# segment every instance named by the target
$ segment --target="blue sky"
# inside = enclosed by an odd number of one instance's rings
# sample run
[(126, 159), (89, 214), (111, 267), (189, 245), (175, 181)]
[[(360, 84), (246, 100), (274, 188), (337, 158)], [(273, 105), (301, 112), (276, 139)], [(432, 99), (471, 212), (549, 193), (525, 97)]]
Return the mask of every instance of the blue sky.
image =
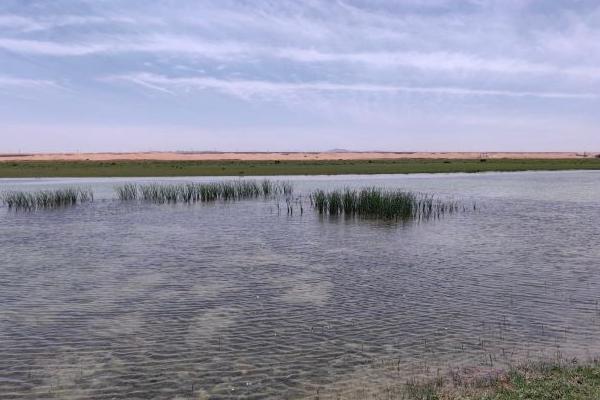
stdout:
[(2, 0), (0, 4), (0, 153), (40, 151), (251, 150), (283, 151), (343, 148), (358, 150), (450, 151), (600, 151), (600, 1), (474, 0), (470, 1), (422, 0), (239, 1), (57, 0), (50, 1)]

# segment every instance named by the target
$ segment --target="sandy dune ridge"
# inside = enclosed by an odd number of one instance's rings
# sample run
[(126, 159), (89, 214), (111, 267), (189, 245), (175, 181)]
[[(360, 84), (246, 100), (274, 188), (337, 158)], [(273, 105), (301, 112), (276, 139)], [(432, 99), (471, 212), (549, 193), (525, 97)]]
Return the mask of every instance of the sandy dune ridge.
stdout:
[(595, 157), (599, 153), (553, 152), (355, 152), (342, 152), (129, 152), (75, 153), (44, 153), (22, 154), (0, 154), (0, 161), (113, 161), (124, 160), (128, 161), (143, 160), (184, 161), (211, 161), (228, 160), (251, 161), (272, 161), (279, 160), (283, 161), (346, 160), (402, 159), (478, 159), (482, 158), (495, 159), (570, 159), (590, 157)]

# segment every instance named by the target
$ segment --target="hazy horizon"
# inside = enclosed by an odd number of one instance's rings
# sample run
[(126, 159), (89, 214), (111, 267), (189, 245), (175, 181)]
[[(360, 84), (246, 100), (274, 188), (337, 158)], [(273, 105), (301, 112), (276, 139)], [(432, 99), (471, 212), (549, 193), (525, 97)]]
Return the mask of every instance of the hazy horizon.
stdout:
[(324, 1), (124, 1), (58, 0), (54, 2), (7, 0), (0, 3), (0, 153), (136, 151), (321, 151), (335, 149), (393, 151), (600, 151), (600, 4), (596, 1), (565, 2), (472, 0), (459, 3), (445, 0), (419, 1), (356, 0)]
[(546, 153), (550, 154), (555, 153), (562, 153), (569, 154), (576, 153), (582, 156), (593, 156), (600, 153), (600, 151), (589, 150), (581, 151), (571, 150), (549, 151), (505, 151), (501, 150), (493, 151), (484, 150), (461, 151), (444, 150), (434, 151), (422, 151), (384, 150), (372, 149), (360, 150), (348, 149), (300, 150), (265, 150), (257, 149), (241, 150), (237, 151), (233, 150), (173, 150), (149, 149), (147, 150), (119, 151), (113, 150), (83, 151), (79, 150), (69, 151), (26, 151), (6, 152), (0, 153), (0, 156), (24, 155), (25, 156), (32, 154), (90, 154), (113, 153), (129, 154), (144, 153), (162, 153), (185, 154), (208, 154), (245, 153), (251, 154), (272, 153), (280, 153), (285, 154), (292, 153), (305, 154), (318, 153), (386, 153), (409, 154), (432, 154), (436, 153), (445, 154), (463, 154), (479, 153), (483, 155), (488, 154), (501, 154), (518, 153), (527, 154)]

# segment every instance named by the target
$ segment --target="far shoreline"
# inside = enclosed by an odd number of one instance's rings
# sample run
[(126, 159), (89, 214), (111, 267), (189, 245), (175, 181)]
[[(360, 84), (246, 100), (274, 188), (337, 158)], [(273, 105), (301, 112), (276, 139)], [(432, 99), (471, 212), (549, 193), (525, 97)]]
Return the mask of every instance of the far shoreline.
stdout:
[(159, 151), (137, 152), (75, 152), (53, 153), (0, 153), (0, 162), (7, 161), (329, 161), (372, 160), (414, 160), (418, 159), (435, 160), (513, 159), (580, 159), (600, 157), (600, 152), (458, 152), (384, 151), (356, 151), (334, 150), (336, 151), (312, 152), (268, 152), (264, 151), (248, 152), (192, 151)]
[[(0, 178), (41, 178), (48, 177), (67, 178), (90, 177), (184, 177), (211, 176), (266, 176), (289, 175), (362, 175), (387, 174), (452, 173), (582, 170), (600, 170), (600, 156), (575, 156), (553, 157), (564, 153), (546, 153), (546, 158), (528, 158), (534, 154), (538, 156), (542, 153), (526, 153), (528, 157), (518, 158), (498, 158), (499, 154), (506, 155), (510, 153), (487, 153), (485, 157), (478, 153), (453, 153), (463, 158), (437, 158), (433, 156), (446, 153), (431, 153), (429, 158), (398, 157), (394, 158), (358, 158), (357, 154), (362, 156), (374, 153), (338, 153), (352, 156), (357, 158), (317, 159), (244, 159), (202, 159), (198, 160), (128, 159), (53, 159), (25, 159), (0, 156)], [(248, 153), (253, 155), (262, 154), (271, 157), (276, 153)], [(320, 156), (325, 153), (313, 153)], [(387, 155), (391, 153), (377, 153)]]

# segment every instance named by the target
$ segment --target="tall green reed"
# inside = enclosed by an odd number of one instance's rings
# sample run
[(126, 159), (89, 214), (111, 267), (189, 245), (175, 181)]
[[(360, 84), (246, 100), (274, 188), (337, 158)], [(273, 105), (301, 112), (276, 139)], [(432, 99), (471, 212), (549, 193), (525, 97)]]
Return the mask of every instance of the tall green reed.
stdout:
[(207, 202), (220, 200), (227, 201), (232, 201), (253, 198), (283, 195), (288, 196), (292, 194), (293, 190), (291, 183), (265, 180), (261, 181), (249, 180), (238, 180), (203, 183), (187, 183), (165, 184), (158, 183), (140, 184), (127, 184), (114, 187), (119, 200), (134, 200), (138, 199), (155, 203), (184, 203)]
[(454, 212), (459, 209), (458, 204), (452, 201), (444, 201), (435, 198), (431, 195), (397, 190), (388, 190), (377, 188), (365, 188), (360, 190), (350, 189), (328, 191), (316, 190), (310, 196), (311, 203), (316, 211), (320, 214), (354, 216), (407, 221), (412, 219), (417, 220), (439, 217), (444, 214)]
[(43, 190), (33, 192), (19, 191), (10, 191), (3, 193), (1, 197), (2, 203), (10, 209), (19, 210), (26, 210), (49, 209), (70, 206), (93, 201), (93, 193), (91, 189), (73, 188), (61, 188), (63, 189)]

